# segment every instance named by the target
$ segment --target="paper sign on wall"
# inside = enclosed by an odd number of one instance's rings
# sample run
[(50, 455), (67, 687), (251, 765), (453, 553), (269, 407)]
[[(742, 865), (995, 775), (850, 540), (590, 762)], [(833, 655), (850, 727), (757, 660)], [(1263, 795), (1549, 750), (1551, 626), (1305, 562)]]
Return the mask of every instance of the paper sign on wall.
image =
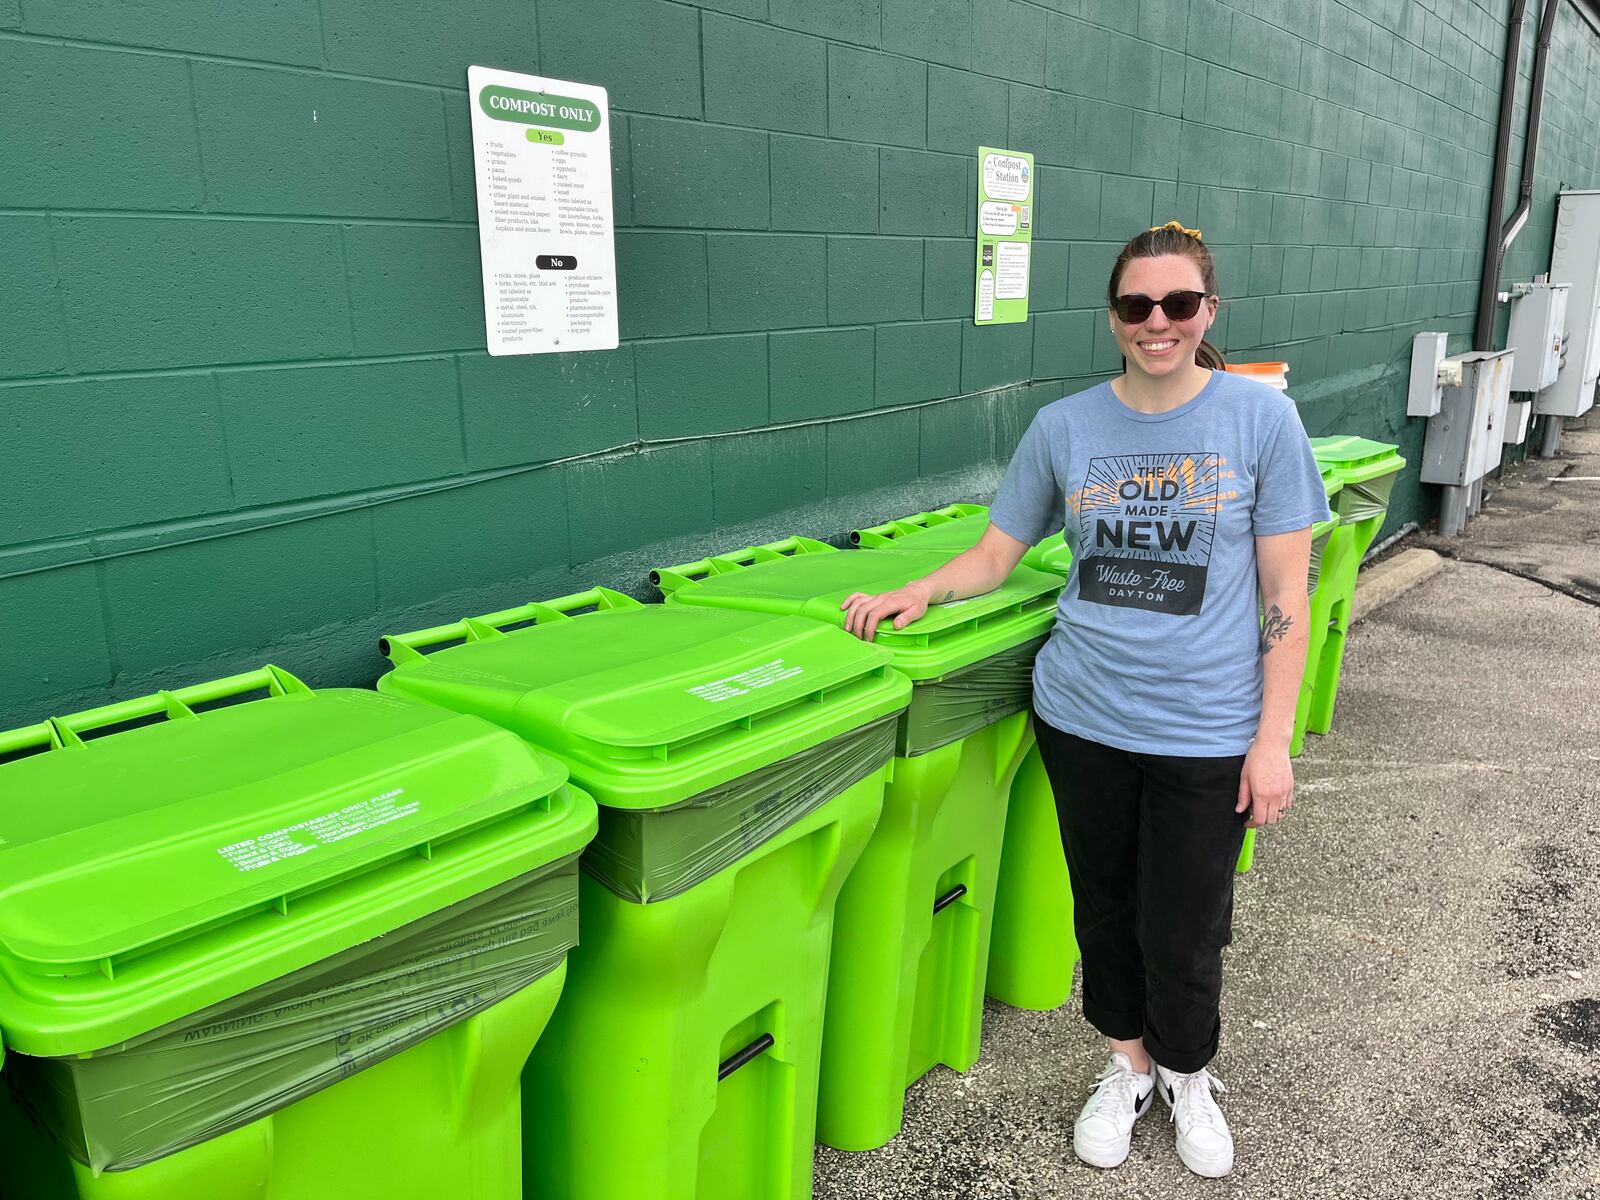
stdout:
[(619, 344), (608, 103), (605, 88), (473, 66), (468, 71), (488, 352), (492, 355), (517, 355), (617, 348)]
[(1034, 162), (1032, 154), (980, 146), (978, 180), (978, 222), (975, 309), (976, 325), (1025, 322), (1027, 313), (1034, 206)]

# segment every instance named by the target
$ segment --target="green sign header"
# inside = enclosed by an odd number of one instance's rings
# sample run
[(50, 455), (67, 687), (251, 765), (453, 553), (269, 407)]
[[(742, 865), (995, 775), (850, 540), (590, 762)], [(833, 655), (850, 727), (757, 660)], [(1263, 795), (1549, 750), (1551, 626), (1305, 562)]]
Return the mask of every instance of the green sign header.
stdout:
[(539, 92), (526, 91), (503, 86), (488, 86), (480, 92), (479, 103), (485, 113), (494, 119), (537, 126), (592, 131), (599, 128), (601, 118), (599, 110), (591, 103), (573, 98)]

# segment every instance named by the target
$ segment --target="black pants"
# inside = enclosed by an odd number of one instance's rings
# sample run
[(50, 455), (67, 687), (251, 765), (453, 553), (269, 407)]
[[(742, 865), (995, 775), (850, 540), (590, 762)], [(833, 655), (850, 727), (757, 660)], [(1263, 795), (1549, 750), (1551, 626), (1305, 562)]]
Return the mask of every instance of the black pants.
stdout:
[(1142, 1037), (1150, 1057), (1169, 1070), (1186, 1073), (1201, 1069), (1215, 1056), (1220, 1036), (1221, 951), (1231, 940), (1233, 880), (1248, 814), (1234, 813), (1244, 757), (1177, 757), (1128, 752), (1079, 738), (1050, 726), (1034, 715), (1041, 756), (1055, 795), (1073, 893), (1075, 930), (1081, 953), (1084, 1016), (1102, 1034), (1121, 1041)]

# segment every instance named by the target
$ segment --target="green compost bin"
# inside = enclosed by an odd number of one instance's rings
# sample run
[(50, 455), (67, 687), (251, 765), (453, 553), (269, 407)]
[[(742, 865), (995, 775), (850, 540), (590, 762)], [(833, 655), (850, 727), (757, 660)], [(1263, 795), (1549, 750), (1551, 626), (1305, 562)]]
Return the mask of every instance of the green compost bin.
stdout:
[(1311, 444), (1320, 467), (1341, 484), (1336, 500), (1340, 524), (1330, 539), (1323, 563), (1324, 587), (1331, 587), (1324, 641), (1317, 664), (1314, 694), (1306, 726), (1313, 733), (1326, 734), (1331, 726), (1359, 566), (1384, 521), (1393, 487), (1407, 463), (1395, 445), (1352, 436), (1312, 437)]
[(312, 690), (279, 669), (269, 668), (0, 733), (0, 1031), (8, 1047), (0, 1090), (0, 1191), (16, 1200), (342, 1200), (351, 1196), (515, 1198), (523, 1196), (517, 1079), (559, 996), (577, 927), (577, 853), (595, 832), (595, 807), (557, 764), (491, 724), (359, 690)]
[[(1326, 560), (1329, 541), (1340, 525), (1334, 503), (1341, 485), (1339, 481), (1324, 474), (1323, 480), (1333, 514), (1329, 520), (1313, 523), (1308, 580), (1308, 634), (1305, 666), (1297, 698), (1289, 750), (1291, 758), (1302, 754), (1306, 726), (1314, 696), (1316, 672), (1328, 628), (1328, 613), (1332, 603), (1333, 588), (1322, 588), (1323, 565)], [(1237, 864), (1238, 873), (1248, 872), (1252, 868), (1258, 829), (1247, 829)]]
[[(1053, 791), (1030, 729), (1026, 752), (1014, 776), (1008, 803), (1000, 869), (995, 894), (985, 994), (1014, 1008), (1049, 1012), (1067, 1002), (1079, 951), (1074, 933), (1071, 890)], [(958, 503), (851, 532), (850, 541), (861, 548), (933, 550), (952, 556), (975, 545), (988, 525), (986, 505)], [(1060, 532), (1026, 551), (1021, 564), (1067, 577), (1073, 556)]]
[[(955, 503), (938, 509), (917, 513), (882, 524), (851, 531), (850, 538), (853, 545), (863, 549), (896, 548), (947, 552), (951, 557), (977, 544), (988, 524), (988, 506), (969, 503)], [(1057, 532), (1026, 551), (1019, 565), (1066, 576), (1070, 570), (1072, 555), (1063, 533)]]
[[(893, 651), (894, 669), (914, 682), (913, 698), (897, 731), (896, 755), (880, 822), (839, 899), (817, 1117), (818, 1138), (840, 1149), (865, 1150), (888, 1142), (901, 1128), (905, 1088), (939, 1062), (963, 1071), (977, 1060), (994, 899), (1011, 780), (1027, 747), (1032, 660), (1053, 622), (1060, 577), (1020, 567), (1001, 588), (984, 596), (936, 607), (900, 631), (880, 625), (875, 643)], [(853, 591), (887, 591), (934, 569), (951, 557), (946, 551), (850, 552), (804, 538), (791, 539), (652, 573), (673, 608), (695, 607), (793, 614), (833, 627), (842, 627), (841, 601)]]
[(890, 653), (799, 617), (640, 604), (616, 592), (596, 590), (384, 640), (395, 668), (379, 682), (380, 690), (483, 716), (555, 754), (600, 803), (600, 832), (581, 860), (582, 943), (571, 955), (567, 994), (523, 1076), (528, 1195), (543, 1200), (803, 1200), (810, 1195), (818, 1066), (836, 897), (878, 819), (899, 716), (911, 698), (911, 684), (888, 668)]

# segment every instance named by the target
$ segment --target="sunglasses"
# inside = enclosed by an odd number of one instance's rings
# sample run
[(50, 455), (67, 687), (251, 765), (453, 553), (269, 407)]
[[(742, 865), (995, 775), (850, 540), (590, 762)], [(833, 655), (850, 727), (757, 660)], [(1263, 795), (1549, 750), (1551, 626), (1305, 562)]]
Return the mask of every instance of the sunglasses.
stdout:
[(1172, 291), (1158, 300), (1138, 293), (1118, 296), (1113, 302), (1112, 307), (1119, 320), (1127, 324), (1141, 324), (1150, 317), (1155, 308), (1159, 306), (1170, 320), (1181, 321), (1193, 318), (1199, 311), (1206, 296), (1204, 292), (1189, 290)]

